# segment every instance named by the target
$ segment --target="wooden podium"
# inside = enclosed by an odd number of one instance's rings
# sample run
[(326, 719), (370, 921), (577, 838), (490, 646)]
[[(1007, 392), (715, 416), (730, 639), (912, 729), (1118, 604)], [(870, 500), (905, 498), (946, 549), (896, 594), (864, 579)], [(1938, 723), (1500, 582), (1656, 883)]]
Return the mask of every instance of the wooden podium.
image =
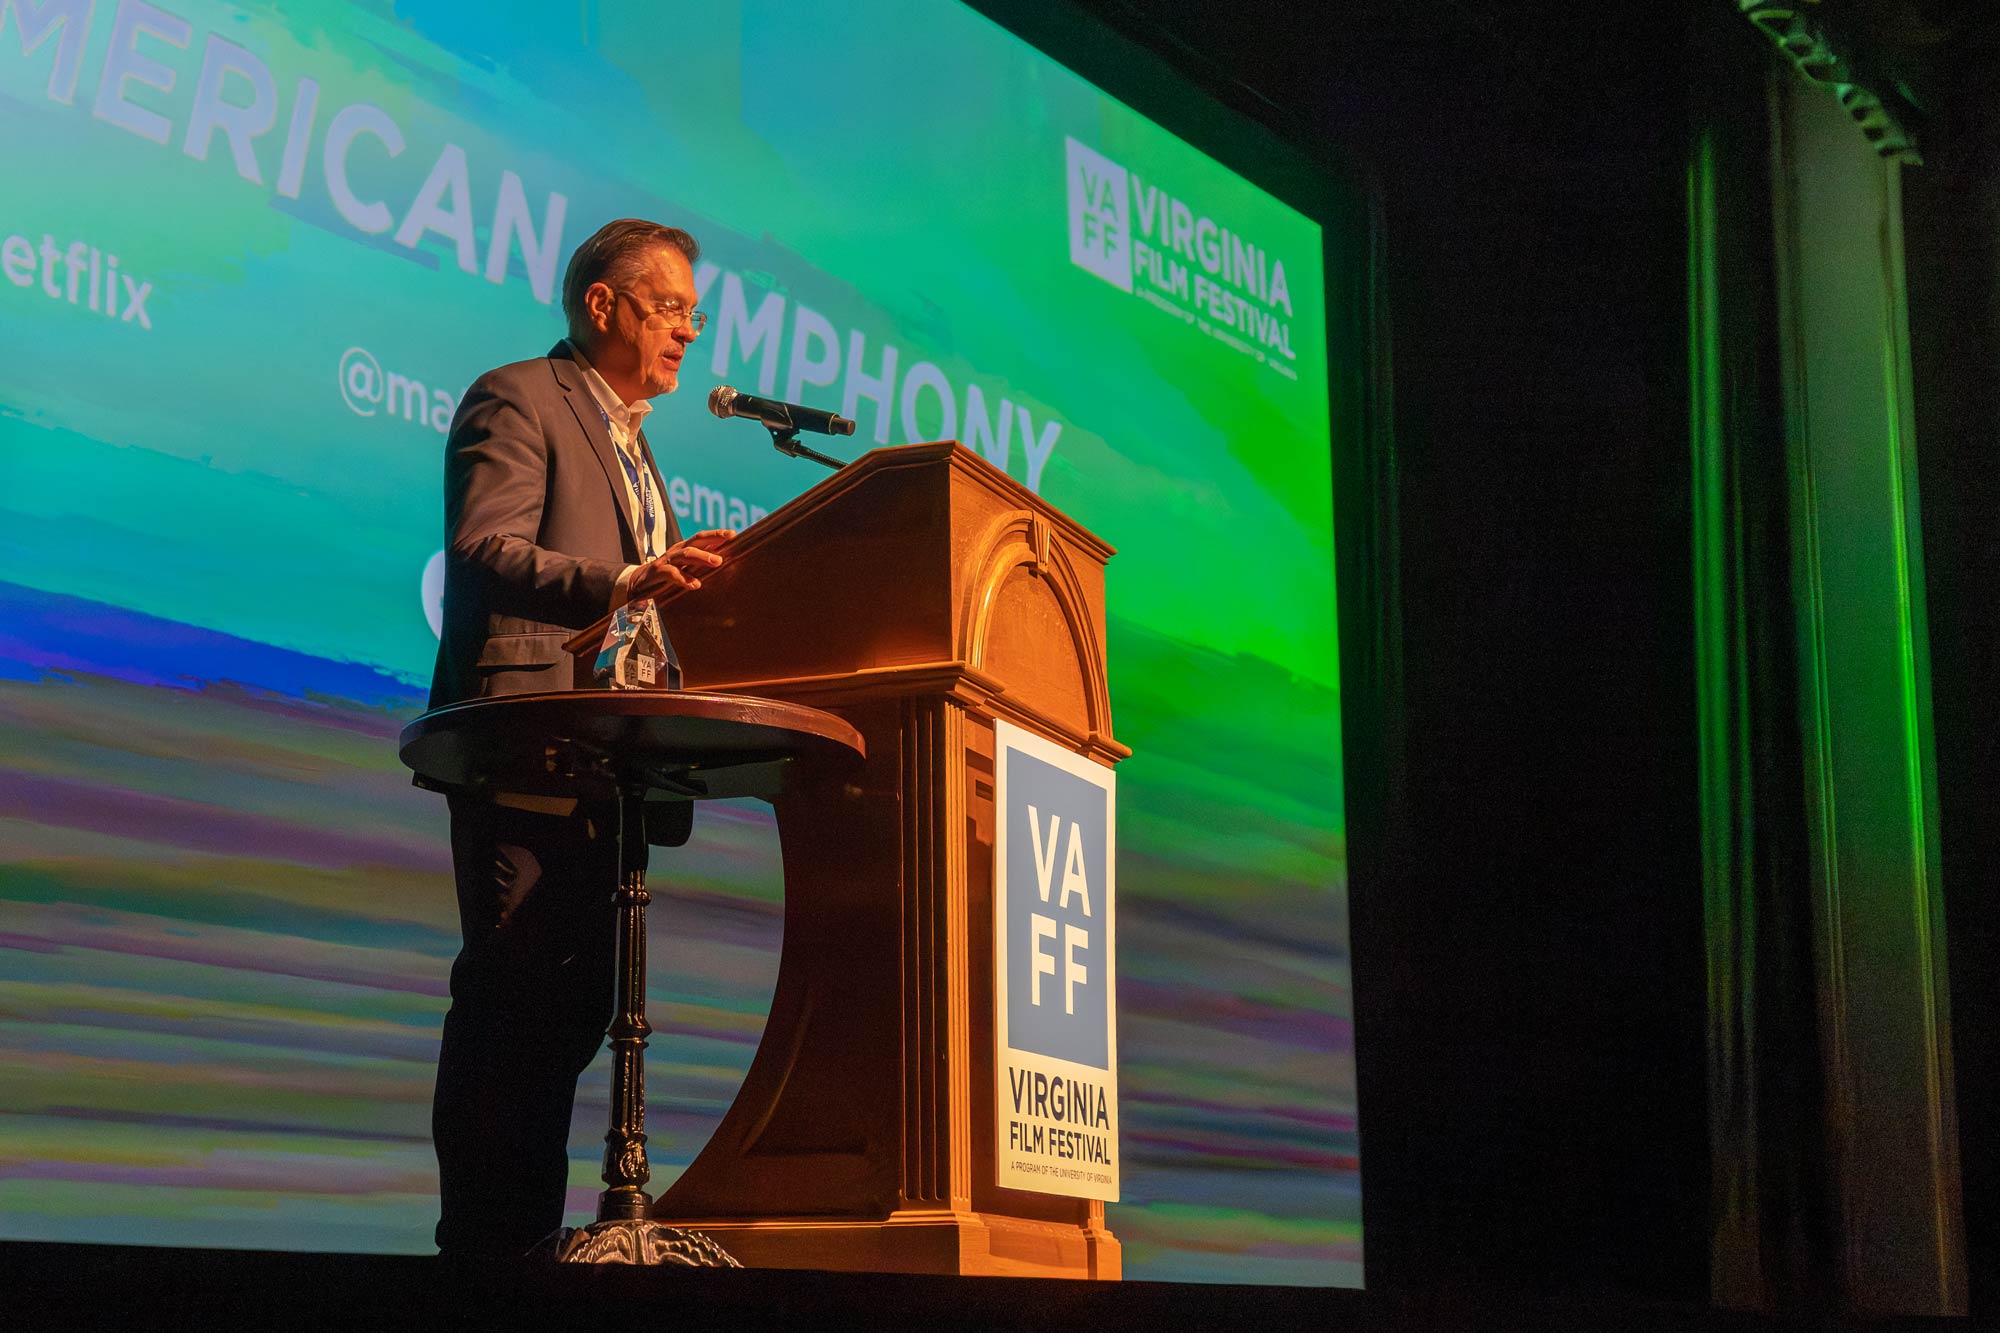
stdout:
[(776, 804), (785, 876), (784, 944), (770, 1015), (744, 1085), (708, 1145), (652, 1208), (655, 1220), (704, 1230), (748, 1266), (1104, 1278), (1121, 1276), (1120, 1249), (1097, 1202), (997, 1187), (994, 1182), (992, 859), (994, 719), (1008, 719), (1109, 767), (1130, 752), (1112, 739), (1104, 643), (1104, 567), (1112, 549), (975, 454), (947, 441), (874, 451), (748, 529), (702, 588), (665, 604), (666, 623), (685, 666), (685, 687), (805, 703), (838, 714), (864, 735), (868, 758), (859, 771), (797, 786)]

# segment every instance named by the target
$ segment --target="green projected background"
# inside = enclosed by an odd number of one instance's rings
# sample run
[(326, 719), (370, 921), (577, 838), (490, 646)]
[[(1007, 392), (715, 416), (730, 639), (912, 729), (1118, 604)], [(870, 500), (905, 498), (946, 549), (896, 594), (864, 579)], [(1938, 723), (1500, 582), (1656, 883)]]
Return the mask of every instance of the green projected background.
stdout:
[[(957, 437), (1110, 541), (1110, 654), (1115, 731), (1136, 753), (1120, 770), (1121, 993), (1126, 1198), (1108, 1213), (1132, 1277), (1359, 1284), (1360, 1232), (1349, 979), (1322, 229), (971, 11), (946, 3), (488, 5), (0, 0), (0, 346), (0, 1194), (0, 1237), (423, 1251), (433, 1216), (427, 1097), (455, 931), (441, 801), (408, 787), (392, 738), (419, 706), (436, 644), (442, 441), (459, 391), (486, 367), (543, 353), (563, 330), (554, 292), (571, 248), (606, 218), (639, 214), (689, 227), (705, 245), (696, 280), (712, 319), (650, 431), (683, 526), (747, 525), (823, 476), (700, 406), (713, 384), (837, 408), (860, 423), (851, 447)], [(758, 1036), (778, 952), (781, 887), (770, 818), (753, 807), (713, 812), (664, 885), (653, 999), (659, 1184), (689, 1159), (732, 1096)], [(580, 1095), (571, 1205), (589, 1211), (602, 1081)]]

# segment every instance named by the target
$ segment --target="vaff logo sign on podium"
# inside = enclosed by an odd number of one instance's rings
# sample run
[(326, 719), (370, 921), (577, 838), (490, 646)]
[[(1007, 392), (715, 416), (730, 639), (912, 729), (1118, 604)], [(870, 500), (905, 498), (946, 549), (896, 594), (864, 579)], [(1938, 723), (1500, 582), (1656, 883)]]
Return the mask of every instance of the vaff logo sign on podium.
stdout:
[(994, 889), (997, 1185), (1108, 1201), (1119, 1198), (1115, 977), (1115, 785), (1112, 771), (1006, 722), (996, 722)]

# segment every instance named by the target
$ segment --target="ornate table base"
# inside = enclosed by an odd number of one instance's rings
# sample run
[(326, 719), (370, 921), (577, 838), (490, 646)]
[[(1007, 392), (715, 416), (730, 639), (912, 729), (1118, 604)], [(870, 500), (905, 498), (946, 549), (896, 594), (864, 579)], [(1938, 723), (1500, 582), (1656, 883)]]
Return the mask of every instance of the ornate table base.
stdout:
[(583, 1228), (563, 1228), (551, 1234), (531, 1251), (528, 1259), (564, 1263), (619, 1263), (641, 1265), (677, 1265), (695, 1267), (743, 1267), (704, 1233), (643, 1220), (599, 1221)]

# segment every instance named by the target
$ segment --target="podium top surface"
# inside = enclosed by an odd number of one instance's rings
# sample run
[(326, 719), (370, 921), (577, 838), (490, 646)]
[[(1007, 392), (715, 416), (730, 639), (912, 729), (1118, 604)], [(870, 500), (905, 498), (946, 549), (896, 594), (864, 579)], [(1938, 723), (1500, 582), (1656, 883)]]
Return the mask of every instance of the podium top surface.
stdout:
[(797, 762), (852, 762), (864, 755), (862, 735), (840, 717), (813, 707), (740, 695), (660, 690), (581, 690), (510, 696), (458, 703), (421, 715), (402, 730), (398, 747), (402, 762), (431, 784), (560, 796), (606, 797), (634, 787), (689, 798), (776, 797)]

